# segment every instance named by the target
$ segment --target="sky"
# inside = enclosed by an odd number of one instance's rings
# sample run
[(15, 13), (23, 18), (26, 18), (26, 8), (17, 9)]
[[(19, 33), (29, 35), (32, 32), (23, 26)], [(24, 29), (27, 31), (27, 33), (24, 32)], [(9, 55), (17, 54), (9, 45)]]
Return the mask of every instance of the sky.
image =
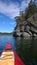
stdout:
[(28, 7), (28, 5), (30, 1), (31, 0), (0, 0), (0, 32), (13, 32), (15, 27), (16, 27), (16, 23), (17, 25), (15, 18), (16, 16), (20, 16), (19, 15), (20, 10), (23, 11), (27, 8), (25, 7)]

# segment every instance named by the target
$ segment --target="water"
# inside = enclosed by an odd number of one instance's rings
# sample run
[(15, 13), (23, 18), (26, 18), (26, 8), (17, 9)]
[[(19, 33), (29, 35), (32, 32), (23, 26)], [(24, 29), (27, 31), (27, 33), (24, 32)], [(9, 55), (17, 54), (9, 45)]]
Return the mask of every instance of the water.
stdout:
[(37, 37), (33, 38), (28, 38), (26, 37), (22, 38), (18, 37), (16, 38), (10, 35), (11, 36), (5, 35), (7, 36), (0, 36), (0, 52), (2, 52), (6, 46), (6, 45), (9, 41), (16, 52), (25, 63), (27, 65), (37, 65)]
[(7, 35), (6, 36), (2, 35), (4, 36), (0, 36), (0, 52), (1, 52), (5, 49), (6, 45), (8, 42), (11, 43), (11, 44), (15, 51), (16, 48), (15, 43), (15, 38), (14, 37), (10, 35), (11, 36)]

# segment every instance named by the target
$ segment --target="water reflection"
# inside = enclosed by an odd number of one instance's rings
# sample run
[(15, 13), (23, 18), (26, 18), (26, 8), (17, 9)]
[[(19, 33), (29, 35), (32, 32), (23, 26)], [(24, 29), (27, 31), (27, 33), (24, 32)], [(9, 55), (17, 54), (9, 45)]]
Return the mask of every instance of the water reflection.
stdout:
[(4, 36), (0, 36), (0, 52), (2, 52), (8, 42), (10, 42), (12, 46), (17, 53), (26, 64), (27, 65), (37, 65), (37, 37), (34, 38), (30, 37), (31, 38), (27, 37), (22, 38), (20, 37), (16, 37), (18, 38), (11, 36), (6, 36), (8, 35)]
[(22, 38), (18, 37), (17, 39), (16, 37), (16, 50), (18, 54), (22, 59), (25, 63), (26, 62), (27, 65), (37, 65), (37, 38), (32, 38), (28, 39), (26, 38)]

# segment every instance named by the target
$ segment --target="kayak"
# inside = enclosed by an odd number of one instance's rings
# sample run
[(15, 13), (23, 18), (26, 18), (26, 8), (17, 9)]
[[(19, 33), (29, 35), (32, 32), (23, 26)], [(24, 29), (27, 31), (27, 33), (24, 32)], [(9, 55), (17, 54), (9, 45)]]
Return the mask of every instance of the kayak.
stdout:
[(0, 65), (26, 65), (24, 63), (17, 54), (12, 47), (10, 43), (7, 43), (7, 44), (0, 57)]

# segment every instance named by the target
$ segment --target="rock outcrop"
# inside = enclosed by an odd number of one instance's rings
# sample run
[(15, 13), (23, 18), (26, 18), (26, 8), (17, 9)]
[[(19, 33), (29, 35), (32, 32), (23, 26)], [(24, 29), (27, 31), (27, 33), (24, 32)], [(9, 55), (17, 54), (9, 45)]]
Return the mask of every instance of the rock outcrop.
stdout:
[(14, 31), (14, 36), (37, 36), (37, 13), (35, 14), (29, 18), (25, 21), (21, 22), (20, 23), (18, 20), (17, 25)]

